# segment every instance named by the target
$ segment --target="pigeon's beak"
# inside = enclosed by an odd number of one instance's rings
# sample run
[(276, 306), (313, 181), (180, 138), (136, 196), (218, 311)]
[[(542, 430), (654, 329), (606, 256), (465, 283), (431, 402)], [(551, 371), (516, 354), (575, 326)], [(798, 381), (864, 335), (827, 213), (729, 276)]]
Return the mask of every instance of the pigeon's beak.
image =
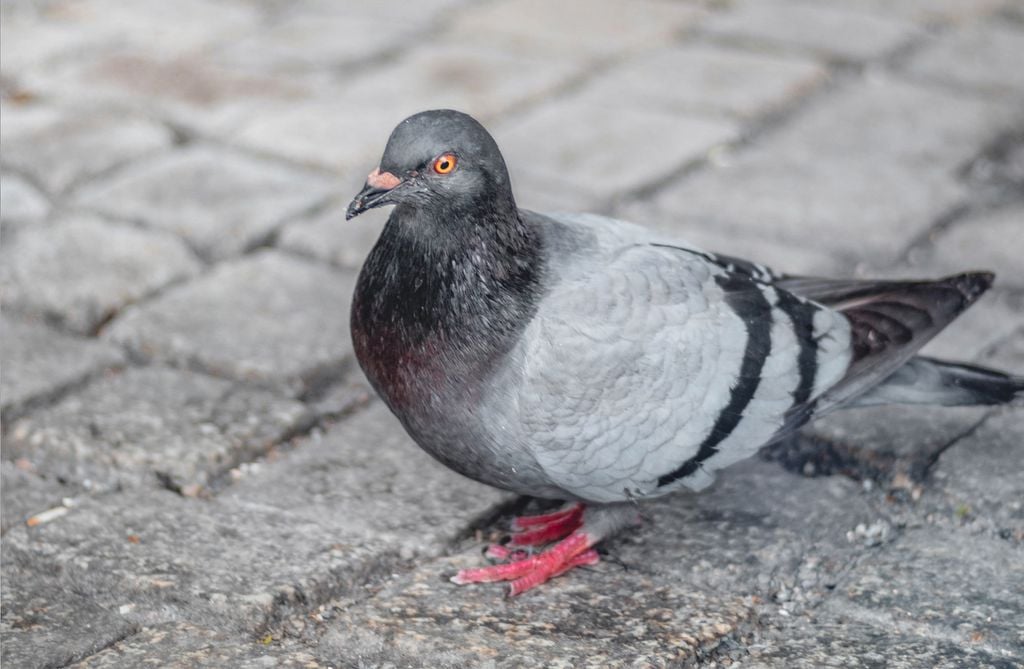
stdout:
[(388, 196), (392, 193), (393, 189), (403, 182), (391, 172), (382, 171), (378, 168), (369, 174), (362, 190), (357, 194), (348, 207), (346, 214), (347, 221), (367, 210), (379, 206), (392, 203)]

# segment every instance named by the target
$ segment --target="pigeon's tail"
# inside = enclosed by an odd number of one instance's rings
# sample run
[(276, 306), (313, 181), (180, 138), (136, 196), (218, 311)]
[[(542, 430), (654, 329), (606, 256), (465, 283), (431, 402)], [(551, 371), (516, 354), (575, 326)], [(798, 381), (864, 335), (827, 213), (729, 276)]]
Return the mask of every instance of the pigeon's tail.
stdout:
[(917, 355), (910, 360), (880, 384), (854, 400), (846, 406), (869, 406), (885, 404), (926, 404), (948, 406), (997, 405), (1015, 402), (1024, 402), (1024, 377), (1011, 375), (978, 366), (942, 361)]

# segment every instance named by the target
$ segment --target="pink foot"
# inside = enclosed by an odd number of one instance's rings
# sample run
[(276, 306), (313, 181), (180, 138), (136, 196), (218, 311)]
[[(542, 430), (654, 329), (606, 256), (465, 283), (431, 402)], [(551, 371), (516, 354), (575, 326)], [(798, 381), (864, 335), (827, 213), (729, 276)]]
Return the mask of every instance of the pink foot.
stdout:
[(539, 554), (503, 564), (480, 568), (462, 570), (450, 580), (457, 584), (511, 581), (508, 594), (514, 597), (578, 566), (596, 564), (599, 560), (598, 552), (591, 547), (599, 540), (584, 531), (576, 531), (547, 550)]

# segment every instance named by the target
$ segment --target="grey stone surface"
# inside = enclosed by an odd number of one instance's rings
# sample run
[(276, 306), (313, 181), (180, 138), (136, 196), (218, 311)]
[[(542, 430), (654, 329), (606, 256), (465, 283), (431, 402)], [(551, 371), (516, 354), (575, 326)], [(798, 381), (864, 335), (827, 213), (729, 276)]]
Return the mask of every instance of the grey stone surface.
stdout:
[(711, 116), (726, 114), (750, 118), (770, 112), (785, 104), (791, 104), (825, 79), (826, 69), (812, 60), (791, 57), (767, 55), (703, 43), (673, 46), (645, 53), (627, 61), (594, 79), (584, 90), (584, 94), (595, 103), (618, 107), (654, 107), (673, 111), (705, 113)]
[(146, 119), (126, 117), (122, 114), (99, 113), (73, 108), (65, 110), (41, 105), (2, 105), (4, 123), (0, 139), (4, 146), (4, 162), (32, 176), (52, 193), (61, 192), (78, 182), (134, 159), (170, 146), (173, 137), (169, 129)]
[(25, 522), (37, 514), (62, 506), (65, 497), (70, 491), (56, 481), (45, 479), (36, 474), (31, 463), (24, 459), (14, 462), (4, 459), (0, 463), (0, 489), (2, 489), (2, 505), (0, 505), (0, 534), (6, 533), (11, 527)]
[(23, 320), (6, 315), (0, 318), (0, 368), (0, 393), (4, 422), (22, 412), (34, 403), (50, 398), (98, 373), (124, 363), (124, 355), (119, 349), (107, 343), (73, 337), (61, 334), (37, 322)]
[(931, 247), (923, 249), (918, 260), (939, 271), (950, 273), (963, 270), (967, 267), (988, 269), (997, 272), (997, 286), (1019, 290), (1024, 287), (1024, 268), (1021, 261), (1024, 256), (1024, 203), (992, 210), (982, 211), (968, 217), (941, 231), (931, 239)]
[(859, 60), (886, 55), (920, 34), (919, 28), (914, 24), (896, 17), (889, 17), (853, 10), (846, 6), (829, 5), (801, 0), (745, 0), (735, 4), (730, 11), (717, 14), (701, 26), (702, 30), (717, 35), (758, 43), (800, 48), (842, 59)]
[(38, 220), (44, 217), (50, 209), (50, 205), (45, 196), (22, 177), (8, 172), (0, 173), (0, 219), (4, 222), (14, 222)]
[(327, 669), (326, 665), (321, 665), (309, 651), (290, 644), (284, 646), (267, 636), (255, 640), (244, 635), (230, 634), (181, 622), (174, 622), (151, 627), (143, 627), (136, 633), (71, 666), (75, 669), (134, 669), (151, 665), (173, 657), (174, 666), (180, 668), (230, 667), (234, 669), (266, 669), (272, 667), (284, 669)]
[(0, 252), (0, 298), (4, 307), (39, 314), (77, 332), (92, 333), (124, 307), (169, 284), (196, 274), (200, 268), (198, 260), (180, 240), (166, 232), (143, 230), (128, 224), (107, 222), (91, 215), (72, 214), (63, 216), (51, 225), (38, 225), (21, 231)]
[[(870, 517), (869, 507), (854, 483), (840, 479), (802, 479), (764, 462), (748, 462), (727, 472), (713, 490), (701, 495), (676, 495), (643, 507), (644, 524), (608, 546), (609, 558), (594, 568), (576, 571), (547, 584), (543, 590), (511, 600), (499, 598), (500, 586), (457, 587), (444, 578), (458, 569), (483, 563), (477, 542), (467, 542), (461, 552), (394, 580), (356, 608), (338, 601), (330, 621), (309, 624), (320, 639), (319, 656), (332, 662), (355, 656), (361, 665), (530, 667), (553, 666), (677, 666), (693, 663), (717, 647), (749, 638), (763, 604), (797, 610), (818, 600), (862, 547), (841, 539), (845, 530)], [(457, 633), (459, 644), (445, 641)]]
[(621, 108), (595, 105), (580, 94), (535, 109), (495, 127), (495, 137), (501, 146), (514, 184), (527, 187), (536, 182), (583, 191), (599, 202), (650, 183), (704, 155), (713, 147), (736, 138), (738, 131), (736, 124), (726, 120), (683, 115), (644, 106)]
[(510, 53), (491, 46), (473, 47), (454, 39), (424, 43), (374, 72), (355, 77), (341, 89), (326, 82), (306, 99), (298, 101), (287, 99), (254, 111), (233, 135), (236, 142), (304, 162), (314, 163), (356, 174), (359, 181), (376, 165), (391, 129), (407, 115), (429, 108), (456, 108), (486, 119), (515, 105), (540, 99), (579, 72), (581, 65), (573, 59), (554, 60), (528, 51)]
[(740, 236), (773, 239), (800, 244), (811, 243), (829, 250), (871, 260), (875, 265), (890, 263), (941, 216), (967, 199), (966, 189), (955, 177), (955, 171), (986, 143), (1012, 125), (1013, 113), (1004, 105), (988, 100), (958, 95), (881, 76), (849, 85), (805, 109), (794, 121), (750, 147), (723, 157), (708, 169), (667, 188), (654, 201), (667, 212), (678, 212), (681, 220), (710, 226)]
[(677, 34), (696, 23), (704, 14), (701, 8), (693, 4), (641, 0), (637, 2), (614, 0), (597, 5), (581, 0), (561, 2), (554, 6), (541, 0), (508, 0), (468, 8), (454, 16), (451, 31), (456, 40), (499, 45), (516, 51), (574, 58), (584, 55), (593, 58), (617, 53), (638, 51), (667, 43)]
[(250, 380), (284, 387), (291, 392), (300, 392), (312, 381), (331, 375), (337, 377), (353, 361), (348, 329), (349, 306), (354, 285), (353, 273), (335, 271), (271, 250), (221, 265), (200, 279), (168, 291), (142, 305), (125, 310), (104, 332), (104, 337), (127, 346), (142, 356), (199, 366), (216, 375)]
[(1024, 77), (1020, 70), (1020, 58), (1024, 50), (1024, 30), (1019, 26), (1006, 25), (1004, 21), (994, 19), (990, 25), (975, 23), (954, 32), (950, 35), (937, 40), (915, 55), (909, 63), (908, 72), (925, 79), (1012, 96), (1024, 99)]
[[(346, 268), (359, 269), (377, 239), (390, 212), (390, 208), (382, 208), (369, 211), (352, 221), (345, 221), (346, 200), (311, 216), (300, 219), (286, 226), (278, 236), (277, 245), (282, 248)], [(355, 196), (357, 186), (349, 196)]]
[(474, 521), (509, 496), (450, 472), (417, 447), (382, 403), (377, 402), (273, 461), (248, 468), (235, 484), (222, 494), (224, 498), (246, 506), (275, 509), (331, 524), (337, 536), (352, 541), (384, 542), (399, 549), (404, 557), (436, 554)]
[(130, 369), (116, 375), (109, 375), (47, 409), (40, 410), (12, 425), (5, 442), (5, 456), (29, 462), (35, 472), (81, 489), (105, 491), (142, 486), (166, 486), (195, 496), (214, 479), (244, 461), (253, 459), (292, 434), (308, 427), (313, 418), (302, 404), (259, 390), (252, 390), (197, 373), (153, 367)]
[(191, 146), (136, 165), (133, 169), (83, 188), (76, 199), (79, 204), (115, 216), (131, 219), (181, 235), (199, 252), (210, 258), (221, 258), (236, 254), (263, 241), (283, 222), (325, 201), (332, 188), (330, 181), (320, 174), (290, 167), (223, 148), (210, 146)]
[(52, 583), (53, 600), (63, 607), (41, 622), (32, 634), (5, 634), (5, 652), (27, 654), (40, 635), (57, 635), (74, 624), (75, 617), (106, 612), (99, 629), (160, 625), (178, 621), (228, 633), (260, 633), (272, 619), (293, 607), (355, 591), (374, 575), (386, 574), (399, 563), (379, 542), (353, 541), (331, 531), (330, 525), (257, 505), (242, 506), (182, 497), (165, 490), (148, 491), (86, 499), (57, 520), (32, 527), (14, 527), (4, 535), (3, 582), (24, 584), (3, 601), (7, 631), (32, 610), (32, 583)]

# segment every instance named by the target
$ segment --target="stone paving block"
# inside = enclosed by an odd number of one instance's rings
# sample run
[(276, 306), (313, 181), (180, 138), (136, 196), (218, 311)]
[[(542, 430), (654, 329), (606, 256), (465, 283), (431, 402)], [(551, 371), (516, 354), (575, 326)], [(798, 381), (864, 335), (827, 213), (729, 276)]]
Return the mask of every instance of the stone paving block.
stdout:
[(845, 564), (863, 549), (840, 538), (843, 532), (869, 513), (855, 484), (842, 479), (801, 479), (763, 462), (747, 462), (725, 473), (715, 488), (702, 495), (679, 495), (641, 506), (645, 524), (608, 545), (609, 558), (592, 569), (575, 571), (515, 600), (501, 599), (499, 586), (458, 587), (444, 579), (460, 568), (483, 563), (476, 543), (461, 553), (422, 566), (409, 575), (400, 576), (358, 606), (346, 606), (342, 599), (317, 625), (320, 643), (317, 654), (325, 661), (371, 666), (393, 663), (403, 666), (418, 662), (438, 667), (481, 666), (508, 667), (582, 666), (684, 666), (726, 640), (750, 638), (762, 601), (773, 601), (784, 590), (788, 605), (815, 601), (835, 581)]
[(585, 192), (600, 202), (650, 183), (706, 154), (712, 147), (735, 139), (738, 134), (737, 124), (724, 120), (714, 120), (647, 108), (616, 108), (594, 105), (583, 96), (571, 96), (534, 109), (497, 125), (493, 129), (496, 140), (502, 148), (513, 182), (542, 180), (554, 187), (562, 185)]
[(335, 186), (323, 175), (218, 147), (192, 146), (137, 165), (113, 178), (97, 182), (81, 190), (76, 199), (79, 204), (116, 216), (131, 219), (181, 235), (199, 252), (211, 258), (221, 258), (237, 254), (263, 241), (283, 222), (325, 201)]
[(168, 56), (180, 55), (249, 32), (255, 25), (257, 14), (246, 8), (244, 3), (208, 3), (201, 0), (182, 0), (171, 5), (160, 0), (143, 0), (126, 5), (115, 0), (93, 0), (89, 2), (31, 3), (6, 3), (0, 34), (1, 52), (4, 72), (14, 74), (62, 60), (66, 61), (114, 48), (134, 48)]
[(927, 637), (948, 639), (963, 647), (977, 645), (994, 656), (1007, 660), (1024, 656), (1024, 594), (1019, 586), (1024, 580), (1024, 561), (1020, 560), (1021, 548), (1002, 540), (982, 538), (961, 533), (937, 533), (931, 528), (911, 528), (896, 539), (890, 548), (857, 565), (836, 588), (835, 595), (824, 603), (819, 615), (840, 617), (860, 622), (873, 622)]
[(269, 249), (229, 263), (222, 264), (200, 279), (167, 291), (153, 299), (125, 310), (103, 333), (104, 338), (128, 346), (140, 355), (187, 365), (197, 365), (210, 373), (284, 387), (290, 392), (302, 392), (310, 380), (340, 375), (353, 359), (347, 319), (355, 280), (353, 272), (337, 271)]
[(4, 124), (0, 137), (4, 150), (4, 163), (32, 176), (52, 193), (59, 193), (81, 180), (103, 172), (115, 166), (170, 146), (173, 139), (170, 129), (149, 120), (123, 115), (77, 109), (64, 110), (36, 105), (3, 105)]
[(582, 54), (592, 57), (604, 57), (650, 48), (668, 43), (703, 16), (705, 11), (693, 4), (645, 0), (634, 1), (614, 0), (597, 4), (580, 0), (572, 0), (555, 4), (537, 0), (504, 0), (467, 8), (453, 14), (451, 33), (454, 39), (470, 43), (496, 44), (520, 52), (541, 53), (578, 58)]
[(1024, 97), (1024, 77), (1020, 70), (1021, 56), (1024, 52), (1024, 30), (1020, 26), (1012, 27), (997, 21), (975, 23), (935, 40), (929, 46), (914, 54), (906, 68), (910, 73), (927, 80), (989, 91), (1018, 98)]
[(844, 5), (877, 13), (912, 20), (926, 25), (940, 23), (964, 23), (976, 18), (991, 14), (1005, 6), (1004, 0), (902, 0), (895, 2), (888, 0), (848, 0)]
[(881, 77), (866, 79), (815, 102), (783, 127), (752, 146), (720, 157), (711, 167), (663, 190), (653, 201), (667, 212), (679, 212), (682, 221), (701, 223), (729, 233), (818, 246), (835, 252), (863, 258), (878, 267), (892, 261), (944, 214), (968, 199), (966, 187), (954, 178), (954, 172), (1011, 124), (1013, 113), (1002, 104)]
[(48, 667), (62, 667), (92, 654), (134, 633), (138, 626), (63, 582), (56, 573), (38, 569), (28, 554), (3, 550), (2, 609), (0, 616), (0, 632), (4, 639), (0, 658), (5, 666), (29, 669)]
[(310, 652), (294, 645), (282, 646), (246, 636), (229, 634), (183, 622), (175, 622), (141, 629), (136, 633), (71, 666), (71, 669), (135, 669), (139, 667), (162, 666), (172, 658), (177, 669), (191, 669), (221, 667), (235, 669), (266, 669), (273, 666), (282, 669), (328, 669), (325, 665), (320, 664)]
[(354, 541), (380, 541), (399, 548), (403, 556), (435, 555), (469, 527), (474, 520), (508, 498), (507, 494), (464, 478), (444, 468), (413, 443), (397, 420), (378, 400), (369, 407), (344, 420), (319, 437), (301, 443), (299, 447), (270, 462), (247, 467), (248, 473), (221, 494), (223, 498), (247, 507), (272, 508), (320, 522), (329, 523), (335, 535)]
[(41, 192), (22, 177), (11, 173), (0, 173), (0, 220), (5, 223), (12, 222), (34, 221), (45, 217), (50, 209), (50, 205), (46, 198)]
[(1024, 408), (1010, 407), (997, 410), (975, 431), (963, 438), (942, 454), (932, 473), (929, 486), (920, 503), (929, 525), (951, 530), (965, 531), (972, 535), (986, 535), (990, 538), (1007, 542), (1018, 550), (1024, 549), (1024, 463), (1020, 456), (1021, 445), (1024, 441)]
[(769, 635), (763, 635), (749, 647), (749, 657), (742, 656), (741, 666), (753, 669), (773, 669), (779, 667), (798, 669), (873, 669), (880, 666), (889, 669), (961, 669), (968, 667), (975, 669), (1009, 669), (1014, 661), (975, 646), (939, 638), (931, 638), (902, 633), (887, 625), (857, 623), (843, 619), (838, 621), (814, 621), (791, 625)]
[(107, 376), (49, 408), (40, 410), (12, 425), (5, 443), (5, 457), (24, 459), (38, 473), (82, 489), (104, 491), (143, 486), (162, 485), (194, 495), (214, 479), (242, 462), (257, 457), (312, 422), (311, 413), (300, 403), (196, 373), (149, 366)]
[[(343, 201), (314, 215), (300, 219), (286, 226), (278, 237), (277, 246), (304, 255), (350, 269), (359, 269), (375, 243), (391, 211), (390, 207), (371, 210), (352, 221), (345, 221), (345, 209), (348, 203)], [(353, 185), (351, 196), (355, 195), (360, 186)]]
[(144, 230), (132, 225), (104, 221), (92, 215), (72, 214), (62, 217), (52, 225), (36, 226), (20, 231), (12, 242), (0, 250), (0, 296), (4, 307), (40, 314), (78, 332), (90, 334), (124, 307), (171, 283), (194, 275), (200, 270), (200, 263), (181, 240), (163, 231)]
[(700, 25), (702, 32), (756, 44), (765, 44), (807, 50), (845, 60), (859, 61), (882, 57), (921, 35), (920, 29), (913, 23), (897, 18), (850, 10), (844, 6), (824, 6), (820, 3), (803, 0), (748, 0), (735, 3), (726, 11), (714, 14)]
[(23, 523), (36, 514), (62, 506), (64, 498), (70, 491), (58, 482), (40, 477), (32, 469), (31, 463), (23, 460), (16, 463), (6, 460), (0, 461), (0, 491), (2, 491), (2, 504), (0, 504), (0, 534), (6, 533), (11, 527)]
[(736, 115), (742, 118), (756, 117), (790, 103), (822, 82), (826, 76), (826, 68), (812, 60), (756, 53), (701, 43), (688, 43), (645, 53), (614, 67), (588, 83), (582, 92), (595, 103), (614, 107), (655, 108), (681, 112)]
[(59, 333), (41, 324), (4, 315), (0, 320), (0, 368), (0, 390), (4, 423), (38, 402), (51, 398), (101, 372), (124, 363), (124, 355), (119, 349), (105, 342), (76, 338)]
[(335, 82), (326, 82), (315, 95), (304, 101), (285, 101), (256, 110), (233, 136), (238, 143), (298, 160), (355, 172), (360, 179), (375, 166), (393, 127), (408, 115), (430, 108), (454, 108), (471, 114), (485, 121), (515, 105), (542, 98), (557, 89), (581, 71), (581, 64), (575, 59), (554, 60), (528, 51), (516, 52), (439, 40), (409, 50), (392, 62), (361, 74), (340, 86)]
[(951, 273), (968, 268), (988, 269), (997, 272), (997, 286), (1018, 290), (1024, 288), (1024, 267), (1021, 262), (1024, 257), (1024, 205), (1018, 204), (997, 209), (981, 211), (956, 222), (948, 228), (942, 230), (930, 239), (931, 244), (914, 257), (915, 263), (920, 263), (930, 268), (935, 267), (938, 271)]
[(25, 653), (39, 635), (65, 632), (79, 614), (96, 616), (101, 610), (132, 627), (152, 627), (174, 622), (183, 622), (224, 633), (261, 633), (272, 619), (294, 609), (300, 611), (320, 601), (353, 593), (371, 579), (391, 572), (400, 563), (386, 545), (361, 538), (356, 541), (332, 531), (329, 525), (257, 505), (242, 506), (182, 497), (163, 489), (86, 498), (62, 517), (32, 528), (14, 527), (3, 538), (3, 583), (21, 583), (30, 589), (4, 597), (4, 625), (8, 630), (32, 610), (30, 584), (54, 579), (51, 596), (53, 615), (42, 621), (32, 635), (5, 631), (4, 651)]

